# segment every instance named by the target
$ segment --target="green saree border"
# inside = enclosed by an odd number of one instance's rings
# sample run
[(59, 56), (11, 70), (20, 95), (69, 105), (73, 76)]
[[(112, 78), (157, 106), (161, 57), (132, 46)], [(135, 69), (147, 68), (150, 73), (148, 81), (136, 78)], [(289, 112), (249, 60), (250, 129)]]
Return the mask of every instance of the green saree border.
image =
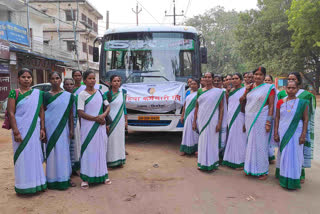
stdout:
[(197, 100), (197, 95), (194, 96), (194, 97), (187, 107), (185, 111), (184, 121), (186, 121), (187, 118), (192, 110), (195, 108)]
[(293, 190), (295, 189), (299, 189), (301, 188), (301, 184), (300, 179), (293, 179), (281, 176), (280, 175), (279, 180), (280, 186), (284, 188)]
[(221, 94), (219, 99), (215, 107), (210, 116), (208, 121), (207, 122), (201, 130), (199, 134), (200, 136), (201, 134), (205, 129), (211, 121), (212, 118), (214, 114), (217, 109), (218, 105), (219, 106), (222, 99), (224, 96), (225, 92), (224, 90)]
[(283, 150), (289, 142), (296, 131), (296, 130), (304, 112), (306, 108), (308, 101), (301, 99), (299, 99), (299, 103), (298, 104), (297, 109), (293, 118), (291, 122), (280, 143), (280, 152), (284, 151)]
[[(48, 99), (48, 101), (47, 105), (48, 105), (54, 101), (61, 95), (62, 95), (63, 91), (61, 92), (60, 92), (52, 96)], [(48, 93), (51, 95), (49, 92), (45, 92)]]
[(37, 186), (32, 188), (22, 189), (15, 187), (15, 189), (16, 193), (21, 194), (32, 194), (43, 191), (47, 189), (47, 185), (45, 182), (45, 184)]
[(80, 174), (80, 178), (84, 181), (92, 184), (95, 183), (104, 183), (107, 178), (108, 180), (108, 174), (103, 175), (105, 176), (94, 177), (90, 177), (84, 174)]
[(58, 182), (47, 182), (47, 185), (48, 189), (64, 190), (68, 189), (71, 185), (70, 184), (70, 178), (68, 181)]
[(126, 163), (126, 159), (122, 159), (115, 161), (111, 162), (107, 162), (107, 166), (112, 168), (113, 167), (117, 167), (125, 164)]
[[(275, 176), (278, 180), (280, 177), (280, 168), (276, 168), (275, 172)], [(279, 161), (280, 161), (280, 160), (279, 159)]]
[(222, 165), (230, 167), (236, 169), (245, 167), (244, 166), (244, 162), (239, 164), (237, 164), (227, 161), (222, 161)]
[(199, 169), (205, 171), (211, 171), (217, 169), (218, 169), (219, 165), (219, 161), (216, 162), (209, 166), (202, 165), (199, 163), (197, 164)]
[(180, 152), (183, 152), (190, 155), (193, 154), (198, 151), (198, 144), (193, 145), (195, 146), (191, 146), (181, 145), (180, 148)]
[(95, 93), (90, 96), (90, 97), (85, 100), (85, 105), (89, 103), (93, 98), (97, 91)]
[[(263, 108), (264, 108), (266, 101), (267, 103), (267, 99), (268, 99), (271, 92), (271, 89), (272, 91), (274, 85), (271, 85), (265, 99), (254, 120), (249, 129), (249, 131), (247, 135), (248, 137), (247, 136), (247, 141), (248, 141), (250, 133), (251, 133), (251, 130), (253, 126), (257, 120), (260, 115)], [(258, 88), (262, 86), (263, 85), (265, 85), (265, 83), (264, 83), (260, 85), (253, 89), (253, 90)]]
[[(99, 123), (95, 122), (90, 130), (81, 147), (81, 158), (83, 154), (89, 144), (97, 131), (100, 125)], [(99, 112), (99, 115), (102, 114), (103, 110), (103, 106), (102, 104)]]
[[(28, 96), (31, 95), (34, 90), (35, 89), (32, 89), (28, 91), (23, 94), (22, 95), (19, 91), (18, 96), (16, 101), (16, 105), (22, 100)], [(44, 93), (42, 92), (40, 91), (40, 93)]]
[(236, 113), (234, 113), (229, 125), (229, 130), (230, 130), (235, 120), (239, 114), (241, 110), (241, 105), (239, 104), (235, 112)]
[(244, 87), (241, 87), (233, 91), (229, 92), (229, 97), (230, 97), (240, 90), (241, 89)]
[(72, 96), (71, 94), (70, 97), (68, 105), (64, 113), (55, 130), (52, 134), (49, 140), (48, 141), (46, 151), (47, 156), (48, 158), (52, 150), (55, 146), (62, 133), (66, 126), (69, 118), (69, 116), (71, 109), (73, 101)]
[(111, 134), (112, 133), (119, 122), (121, 118), (123, 113), (124, 113), (124, 102), (123, 102), (116, 116), (110, 125), (109, 132), (109, 137)]
[(43, 96), (41, 92), (39, 90), (39, 98), (38, 102), (37, 109), (33, 118), (32, 122), (26, 135), (14, 154), (14, 164), (15, 164), (19, 157), (22, 152), (27, 145), (36, 127), (38, 118), (39, 116), (41, 106), (43, 102)]
[(267, 175), (269, 171), (269, 170), (265, 172), (261, 173), (252, 173), (245, 170), (243, 171), (248, 175), (254, 176), (258, 176)]

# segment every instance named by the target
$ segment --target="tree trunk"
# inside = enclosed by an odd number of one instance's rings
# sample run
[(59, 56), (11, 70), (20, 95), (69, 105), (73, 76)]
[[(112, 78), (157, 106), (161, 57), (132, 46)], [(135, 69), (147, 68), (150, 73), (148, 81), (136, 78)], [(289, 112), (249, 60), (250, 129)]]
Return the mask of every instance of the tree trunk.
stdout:
[(315, 86), (315, 90), (317, 94), (319, 94), (320, 78), (320, 61), (317, 61), (316, 65), (315, 76), (316, 74)]

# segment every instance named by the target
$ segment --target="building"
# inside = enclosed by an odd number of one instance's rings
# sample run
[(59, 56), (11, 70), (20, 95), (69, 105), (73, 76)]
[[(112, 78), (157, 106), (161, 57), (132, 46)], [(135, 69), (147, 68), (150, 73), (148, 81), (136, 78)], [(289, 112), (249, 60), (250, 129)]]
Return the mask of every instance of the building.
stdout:
[(19, 70), (22, 68), (30, 68), (33, 72), (33, 84), (47, 82), (48, 72), (56, 71), (65, 73), (65, 67), (72, 67), (73, 60), (71, 54), (63, 49), (46, 43), (43, 36), (43, 29), (46, 23), (54, 23), (54, 19), (40, 11), (27, 6), (24, 1), (0, 0), (0, 89), (1, 93), (0, 100), (0, 105), (8, 95), (11, 89), (18, 87), (17, 75)]
[[(104, 18), (91, 3), (86, 0), (66, 0), (62, 1), (52, 0), (30, 0), (30, 5), (31, 5), (44, 13), (56, 18), (54, 23), (46, 24), (44, 27), (43, 32), (44, 42), (51, 45), (65, 49), (72, 54), (72, 57), (78, 68), (83, 71), (90, 69), (95, 71), (98, 76), (99, 63), (93, 62), (93, 43), (98, 35), (98, 21)], [(69, 69), (66, 75), (71, 77), (71, 69)]]

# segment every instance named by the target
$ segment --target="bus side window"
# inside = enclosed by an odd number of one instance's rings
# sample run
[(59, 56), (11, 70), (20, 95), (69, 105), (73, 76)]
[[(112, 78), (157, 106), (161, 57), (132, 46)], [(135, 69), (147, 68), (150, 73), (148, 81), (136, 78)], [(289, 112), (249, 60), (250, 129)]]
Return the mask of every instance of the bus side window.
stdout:
[(180, 74), (177, 74), (177, 76), (185, 77), (190, 76), (192, 76), (193, 64), (192, 59), (192, 55), (193, 53), (189, 51), (180, 51)]

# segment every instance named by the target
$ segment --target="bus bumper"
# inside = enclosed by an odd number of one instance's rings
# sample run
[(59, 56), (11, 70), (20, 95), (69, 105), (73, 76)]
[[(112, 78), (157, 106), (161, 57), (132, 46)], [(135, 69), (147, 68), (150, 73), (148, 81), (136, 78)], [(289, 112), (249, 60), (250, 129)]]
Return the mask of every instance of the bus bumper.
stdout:
[[(128, 114), (128, 127), (129, 131), (153, 132), (182, 132), (183, 130), (183, 125), (180, 121), (181, 115), (165, 114), (154, 114), (150, 115), (140, 114), (142, 115), (136, 114)], [(155, 118), (153, 117), (160, 117), (160, 119), (156, 120), (144, 120), (140, 118), (148, 116)]]

